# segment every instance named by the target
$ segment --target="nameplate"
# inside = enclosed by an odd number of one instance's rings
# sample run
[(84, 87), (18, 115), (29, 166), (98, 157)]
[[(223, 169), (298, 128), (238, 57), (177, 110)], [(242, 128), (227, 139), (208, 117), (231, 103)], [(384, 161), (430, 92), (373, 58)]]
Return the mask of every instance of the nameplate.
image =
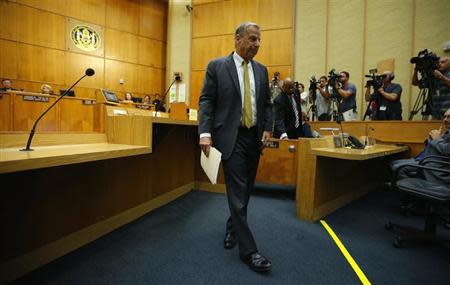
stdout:
[(136, 108), (146, 110), (150, 110), (151, 106), (148, 104), (136, 104), (136, 106), (135, 104)]
[(127, 111), (125, 110), (117, 109), (113, 109), (113, 114), (116, 115), (126, 115), (124, 116), (128, 115)]
[(266, 148), (270, 148), (277, 149), (279, 148), (279, 142), (273, 141), (268, 141), (265, 146)]
[(96, 104), (96, 100), (83, 99), (83, 102), (82, 100), (83, 105), (92, 105)]
[(24, 95), (23, 98), (24, 101), (28, 101), (43, 102), (49, 102), (49, 97), (45, 96), (26, 95)]

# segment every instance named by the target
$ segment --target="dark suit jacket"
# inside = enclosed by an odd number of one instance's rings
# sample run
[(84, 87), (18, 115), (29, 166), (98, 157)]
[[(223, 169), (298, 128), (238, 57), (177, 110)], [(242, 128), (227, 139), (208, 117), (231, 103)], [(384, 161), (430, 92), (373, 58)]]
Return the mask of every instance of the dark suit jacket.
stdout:
[[(233, 53), (229, 56), (213, 60), (208, 64), (203, 87), (199, 100), (199, 134), (204, 133), (211, 133), (213, 145), (222, 153), (222, 159), (227, 160), (231, 154), (235, 144), (242, 114), (242, 102), (237, 71), (233, 57)], [(255, 79), (255, 89), (257, 116), (257, 127), (259, 141), (262, 136), (263, 131), (272, 131), (272, 111), (271, 106), (268, 73), (266, 67), (255, 61), (251, 61)]]
[[(274, 120), (275, 124), (274, 129), (274, 138), (280, 138), (281, 134), (287, 133), (289, 139), (295, 139), (301, 136), (295, 127), (295, 115), (293, 106), (290, 97), (283, 92), (275, 98), (273, 107), (274, 109)], [(300, 122), (302, 119), (300, 101), (297, 95), (296, 97), (295, 95)]]

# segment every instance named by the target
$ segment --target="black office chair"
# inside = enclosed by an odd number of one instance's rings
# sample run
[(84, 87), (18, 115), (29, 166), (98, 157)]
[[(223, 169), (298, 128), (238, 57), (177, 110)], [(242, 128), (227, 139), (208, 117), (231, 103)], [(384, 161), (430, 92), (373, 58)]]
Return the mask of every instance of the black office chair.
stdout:
[[(426, 159), (419, 164), (408, 164), (400, 166), (393, 175), (396, 179), (400, 170), (404, 167), (413, 167), (417, 169), (417, 177), (413, 178), (405, 178), (394, 181), (393, 188), (407, 195), (422, 199), (425, 203), (425, 226), (423, 230), (413, 228), (399, 225), (389, 222), (385, 225), (386, 229), (394, 231), (398, 233), (393, 244), (396, 247), (402, 247), (405, 242), (411, 241), (419, 241), (435, 243), (440, 243), (450, 241), (450, 240), (440, 239), (436, 236), (436, 227), (441, 218), (439, 215), (439, 211), (442, 207), (450, 202), (450, 184), (448, 180), (450, 176), (450, 159), (447, 157), (441, 157), (435, 156)], [(438, 173), (444, 174), (441, 176), (434, 176)], [(432, 179), (429, 178), (432, 174)]]

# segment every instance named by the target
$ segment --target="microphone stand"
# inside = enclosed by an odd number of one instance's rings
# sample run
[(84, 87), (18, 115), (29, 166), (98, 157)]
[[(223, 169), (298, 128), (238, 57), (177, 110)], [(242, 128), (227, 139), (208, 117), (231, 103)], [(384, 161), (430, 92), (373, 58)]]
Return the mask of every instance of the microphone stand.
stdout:
[(342, 114), (338, 112), (338, 114), (336, 118), (336, 123), (339, 124), (341, 132), (341, 134), (342, 146), (345, 147), (344, 133), (343, 130), (341, 116)]
[(366, 134), (365, 139), (364, 146), (367, 146), (368, 140), (368, 135), (370, 130), (372, 130), (373, 132), (374, 128), (370, 127), (367, 126), (366, 130)]
[[(162, 97), (165, 98), (167, 98), (164, 96), (166, 96), (173, 84), (177, 81), (178, 81), (176, 77), (171, 83), (168, 88), (165, 92)], [(157, 117), (157, 114), (158, 110), (156, 104), (155, 107), (155, 113), (154, 117)]]
[(25, 149), (21, 149), (20, 151), (32, 151), (34, 150), (30, 148), (33, 137), (35, 133), (35, 129), (36, 129), (38, 123), (45, 114), (55, 105), (65, 96), (66, 96), (71, 89), (80, 81), (85, 77), (89, 75), (85, 74), (68, 89), (48, 108), (41, 114), (34, 124), (30, 132), (28, 139), (27, 144)]

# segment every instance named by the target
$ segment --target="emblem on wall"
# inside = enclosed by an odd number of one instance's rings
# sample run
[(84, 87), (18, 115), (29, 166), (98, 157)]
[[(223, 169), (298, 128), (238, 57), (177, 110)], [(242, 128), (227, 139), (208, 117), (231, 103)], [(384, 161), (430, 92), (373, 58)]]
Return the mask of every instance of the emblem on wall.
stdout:
[(98, 56), (103, 56), (103, 27), (89, 23), (82, 22), (78, 20), (67, 18), (66, 33), (66, 49), (70, 51), (83, 53)]
[(77, 25), (72, 29), (71, 34), (71, 39), (77, 48), (78, 48), (84, 51), (93, 51), (99, 48), (100, 46), (101, 40), (97, 32), (92, 28), (86, 25)]

